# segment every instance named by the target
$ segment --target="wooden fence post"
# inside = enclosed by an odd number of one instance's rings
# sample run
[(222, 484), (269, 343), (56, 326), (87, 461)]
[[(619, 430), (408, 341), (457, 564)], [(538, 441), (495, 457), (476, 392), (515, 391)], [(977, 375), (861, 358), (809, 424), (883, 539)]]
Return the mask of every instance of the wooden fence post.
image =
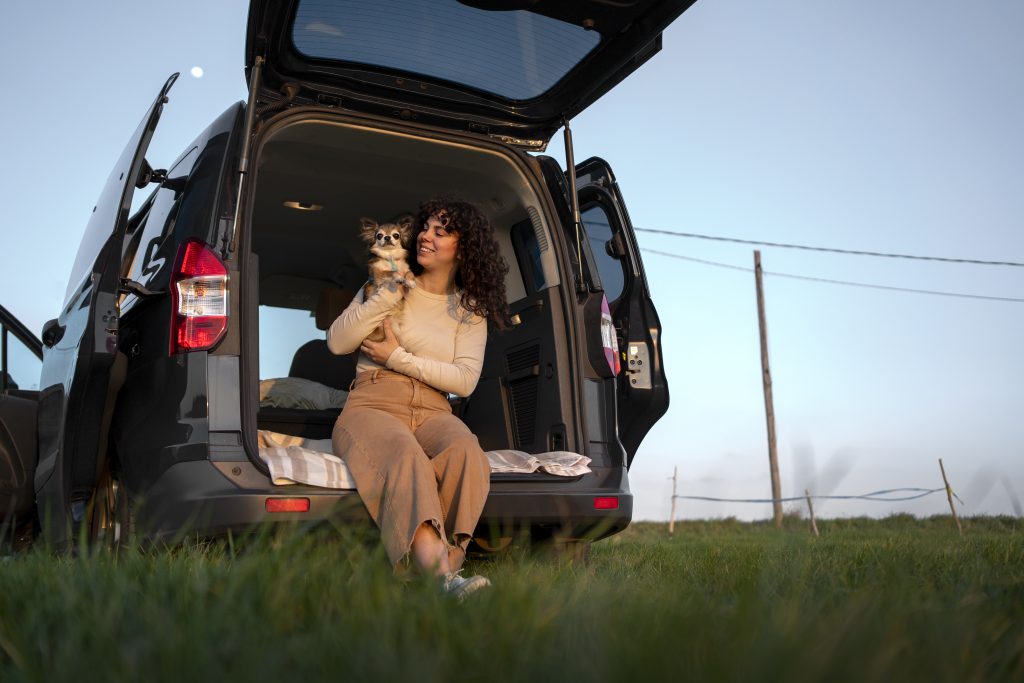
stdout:
[(945, 472), (943, 463), (941, 457), (939, 460), (940, 468), (942, 475), (952, 516), (958, 529), (960, 536), (963, 536), (963, 531), (961, 523), (958, 517), (953, 499), (953, 493)]
[(806, 500), (809, 510), (811, 530), (814, 536), (816, 537), (820, 536), (816, 521), (811, 497), (808, 490), (805, 488), (805, 494)]
[(673, 483), (671, 505), (669, 531), (669, 535), (672, 536), (674, 532), (674, 523), (676, 504), (677, 465), (674, 468), (674, 473), (672, 479)]

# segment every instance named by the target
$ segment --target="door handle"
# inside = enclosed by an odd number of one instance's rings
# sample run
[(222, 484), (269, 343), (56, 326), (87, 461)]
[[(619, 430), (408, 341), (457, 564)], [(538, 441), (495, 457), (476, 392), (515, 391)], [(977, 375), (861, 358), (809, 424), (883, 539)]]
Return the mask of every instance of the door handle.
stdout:
[(506, 386), (527, 378), (540, 376), (540, 364), (533, 364), (533, 365), (508, 373), (503, 379)]
[(516, 313), (511, 315), (513, 326), (528, 322), (536, 318), (544, 310), (544, 299), (539, 299), (524, 306)]

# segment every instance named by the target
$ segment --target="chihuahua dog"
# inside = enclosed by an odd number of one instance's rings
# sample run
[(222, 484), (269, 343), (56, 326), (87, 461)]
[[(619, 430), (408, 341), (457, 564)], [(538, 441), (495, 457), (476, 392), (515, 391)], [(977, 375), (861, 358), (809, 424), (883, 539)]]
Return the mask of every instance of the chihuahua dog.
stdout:
[[(393, 282), (413, 289), (416, 285), (411, 275), (403, 278), (402, 274), (409, 271), (407, 246), (412, 241), (414, 217), (406, 213), (390, 222), (380, 223), (370, 218), (361, 218), (361, 234), (370, 251), (369, 272), (370, 278), (364, 289), (364, 300), (370, 297), (378, 287)], [(383, 326), (378, 326), (367, 338), (373, 341), (382, 341), (384, 337)]]

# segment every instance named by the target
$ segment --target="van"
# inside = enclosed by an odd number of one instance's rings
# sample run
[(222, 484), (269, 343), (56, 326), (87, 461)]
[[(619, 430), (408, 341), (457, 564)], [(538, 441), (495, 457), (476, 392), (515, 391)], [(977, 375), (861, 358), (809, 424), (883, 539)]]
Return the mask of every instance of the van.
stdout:
[[(260, 430), (312, 440), (329, 439), (339, 407), (262, 401), (263, 388), (285, 377), (300, 378), (341, 397), (350, 385), (356, 359), (327, 351), (324, 331), (367, 279), (367, 256), (358, 228), (361, 215), (385, 220), (435, 195), (456, 195), (478, 205), (492, 220), (509, 270), (506, 282), (512, 327), (489, 335), (482, 375), (472, 396), (450, 400), (485, 450), (579, 453), (589, 458), (589, 472), (566, 477), (544, 472), (494, 474), (475, 542), (483, 550), (499, 549), (520, 533), (582, 545), (625, 529), (633, 512), (627, 471), (645, 435), (667, 409), (669, 396), (661, 358), (661, 330), (628, 214), (610, 165), (597, 157), (574, 163), (569, 121), (660, 50), (662, 32), (691, 1), (492, 1), (375, 3), (367, 0), (252, 0), (244, 60), (249, 100), (232, 105), (163, 169), (145, 156), (177, 75), (169, 77), (130, 138), (92, 211), (68, 280), (64, 308), (42, 329), (40, 382), (37, 390), (2, 389), (0, 429), (0, 459), (22, 462), (32, 484), (28, 499), (43, 537), (58, 548), (82, 532), (96, 542), (118, 543), (130, 531), (151, 538), (222, 534), (264, 522), (368, 517), (355, 492), (300, 484), (275, 486), (259, 450)], [(560, 128), (566, 141), (564, 163), (542, 153)], [(134, 192), (150, 188), (149, 196), (132, 212)], [(23, 429), (29, 413), (35, 414), (36, 431)]]

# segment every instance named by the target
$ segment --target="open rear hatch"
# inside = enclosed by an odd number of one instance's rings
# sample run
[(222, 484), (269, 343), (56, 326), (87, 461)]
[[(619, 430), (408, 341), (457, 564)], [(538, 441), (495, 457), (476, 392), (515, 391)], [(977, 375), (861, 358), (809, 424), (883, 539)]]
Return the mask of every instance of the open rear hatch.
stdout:
[(563, 121), (574, 117), (661, 49), (661, 32), (696, 0), (412, 0), (389, 2), (366, 0), (253, 0), (250, 7), (245, 61), (247, 78), (258, 57), (264, 59), (259, 96), (265, 100), (279, 99), (287, 82), (301, 86), (297, 98), (489, 135), (524, 148), (542, 150)]

